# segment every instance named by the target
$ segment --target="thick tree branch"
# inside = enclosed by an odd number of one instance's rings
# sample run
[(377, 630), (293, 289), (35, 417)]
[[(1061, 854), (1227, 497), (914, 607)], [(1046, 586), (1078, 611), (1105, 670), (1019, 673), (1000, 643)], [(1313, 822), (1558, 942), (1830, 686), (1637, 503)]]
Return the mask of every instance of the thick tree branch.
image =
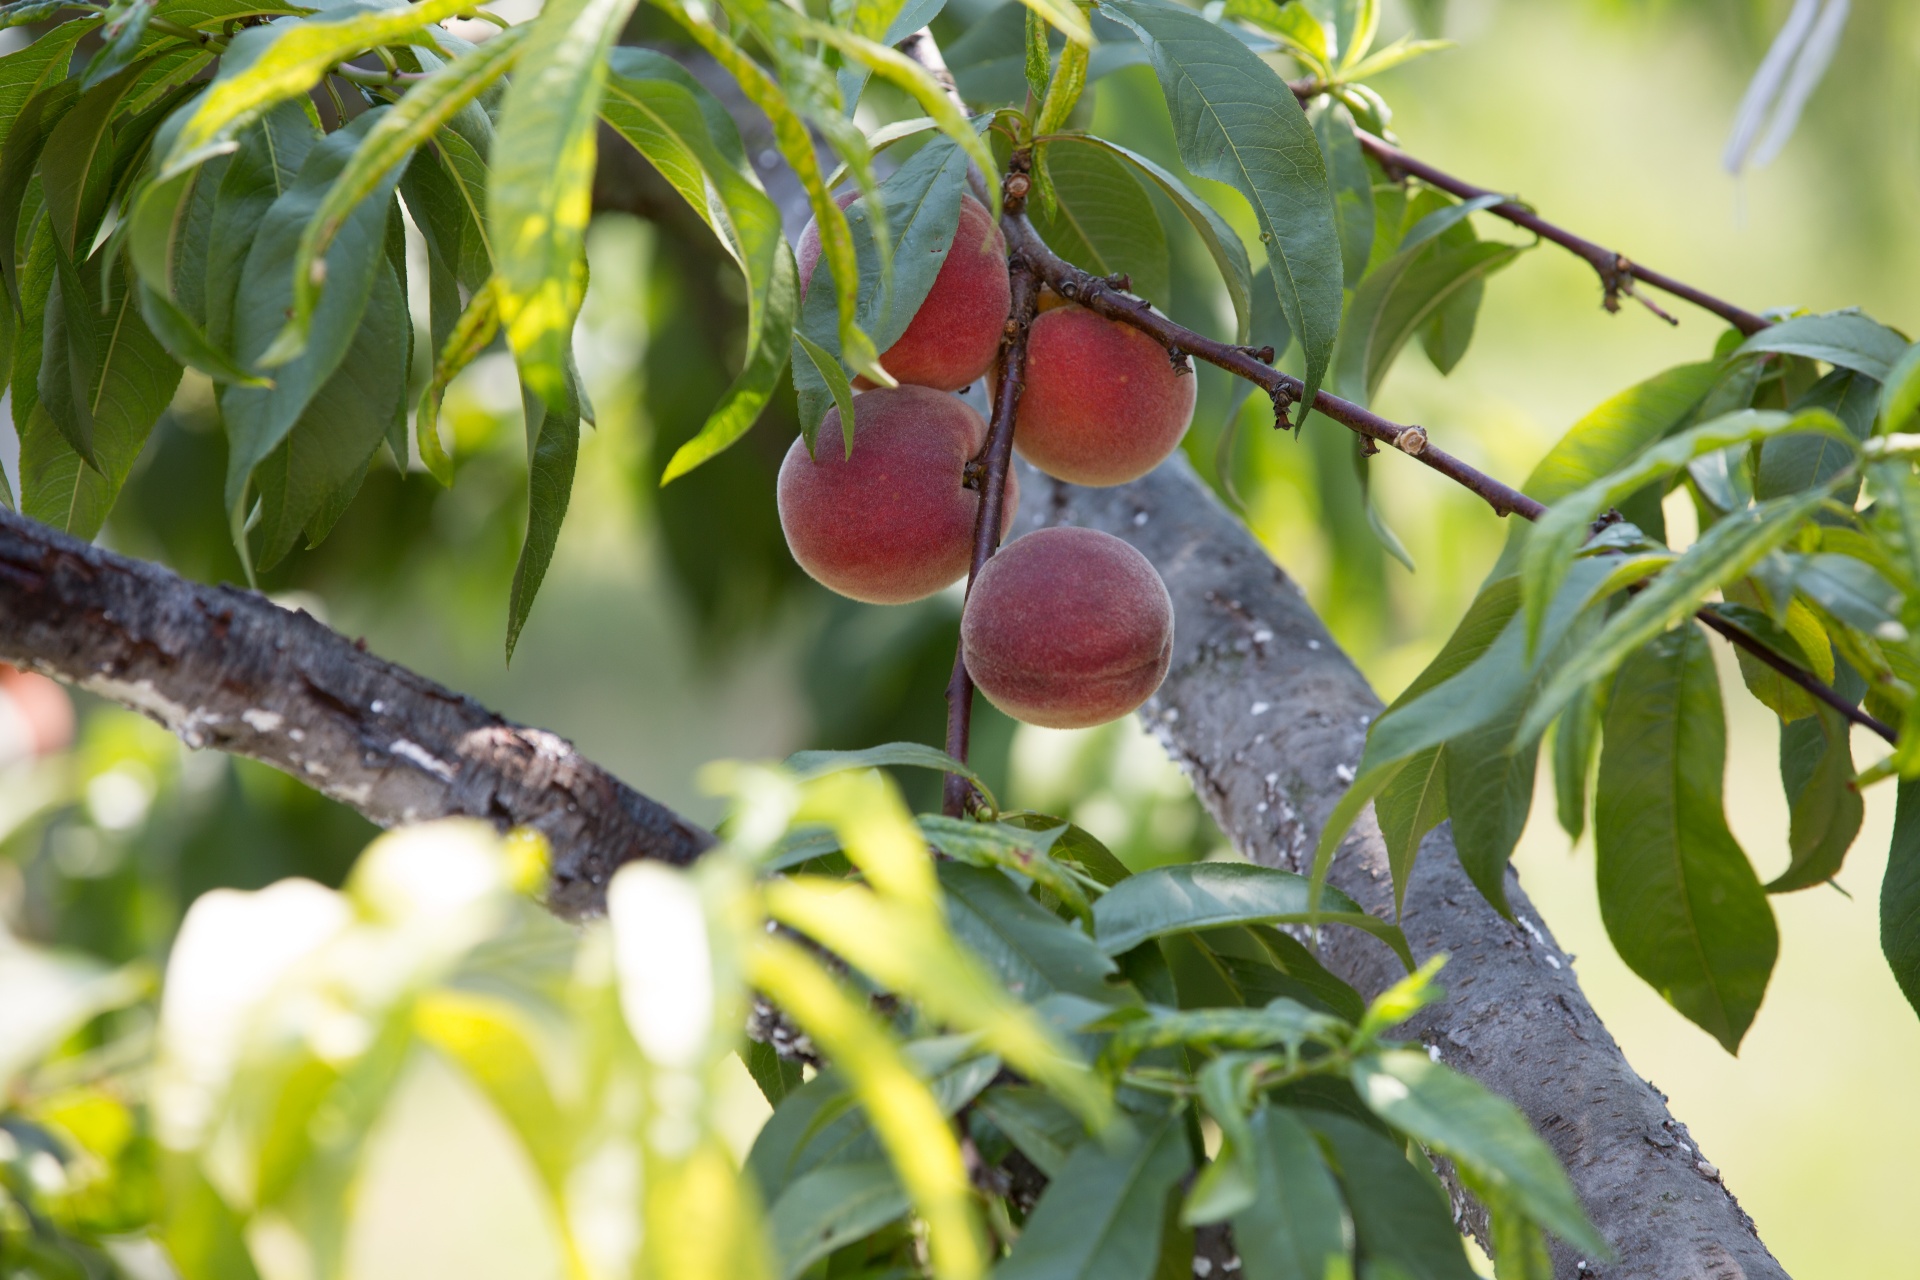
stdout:
[(0, 509), (0, 660), (57, 677), (152, 717), (194, 747), (209, 747), (268, 763), (385, 826), (458, 814), (538, 829), (550, 840), (555, 858), (548, 905), (571, 917), (598, 910), (609, 875), (622, 862), (641, 857), (688, 863), (714, 842), (712, 836), (585, 759), (557, 735), (519, 726), (405, 668), (378, 658), (303, 612), (285, 610), (256, 593), (192, 583), (157, 565), (116, 555), (16, 514)]
[[(1518, 925), (1501, 918), (1466, 877), (1445, 824), (1426, 838), (1407, 889), (1403, 924), (1419, 958), (1446, 952), (1448, 1000), (1418, 1015), (1406, 1028), (1459, 1068), (1517, 1104), (1564, 1162), (1592, 1219), (1618, 1253), (1608, 1265), (1558, 1251), (1555, 1274), (1565, 1280), (1677, 1280), (1682, 1277), (1781, 1280), (1785, 1274), (1660, 1094), (1634, 1072), (1580, 991), (1570, 965), (1509, 871), (1507, 891)], [(1160, 569), (1176, 604), (1175, 649), (1171, 674), (1140, 715), (1187, 771), (1200, 797), (1239, 851), (1257, 862), (1304, 872), (1327, 814), (1349, 784), (1380, 702), (1283, 572), (1178, 455), (1132, 485), (1097, 490), (1064, 485), (1023, 466), (1020, 531), (1062, 522), (1100, 529), (1130, 541)], [(1393, 917), (1392, 885), (1385, 848), (1369, 809), (1334, 861), (1332, 881), (1378, 915)], [(1399, 976), (1398, 966), (1372, 942), (1329, 935), (1329, 966), (1371, 997)], [(1484, 1239), (1484, 1222), (1454, 1188), (1464, 1222)]]

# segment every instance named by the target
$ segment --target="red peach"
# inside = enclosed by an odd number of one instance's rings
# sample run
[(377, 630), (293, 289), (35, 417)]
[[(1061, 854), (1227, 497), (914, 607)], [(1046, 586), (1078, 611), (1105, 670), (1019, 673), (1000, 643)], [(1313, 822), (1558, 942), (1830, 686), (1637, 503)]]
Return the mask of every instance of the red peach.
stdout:
[(1176, 368), (1165, 349), (1142, 331), (1077, 305), (1064, 305), (1038, 315), (1031, 326), (1025, 378), (1016, 418), (1016, 447), (1025, 458), (1050, 476), (1081, 485), (1107, 486), (1125, 483), (1143, 476), (1172, 453), (1192, 420), (1197, 378)]
[[(845, 454), (838, 408), (827, 413), (817, 436), (815, 456), (809, 457), (803, 439), (796, 439), (780, 468), (777, 493), (780, 518), (793, 557), (810, 576), (841, 595), (872, 603), (903, 603), (929, 596), (961, 578), (969, 568), (981, 493), (963, 484), (966, 464), (984, 448), (988, 426), (973, 409), (952, 395), (922, 386), (865, 391), (854, 398), (855, 440), (851, 458)], [(1018, 504), (1017, 481), (1007, 478), (1002, 534)]]
[(1156, 691), (1169, 669), (1174, 621), (1170, 597), (1159, 575), (1143, 555), (1121, 539), (1099, 531), (1070, 527), (1042, 528), (1012, 542), (991, 559), (975, 579), (961, 621), (965, 663), (976, 685), (997, 708), (1024, 722), (1050, 728), (1077, 728), (1100, 724), (1132, 712)]
[[(983, 204), (963, 192), (957, 232), (929, 293), (900, 338), (880, 356), (882, 365), (900, 382), (955, 392), (984, 376), (997, 355), (1011, 304), (1005, 240)], [(801, 235), (797, 251), (803, 294), (822, 255), (817, 225), (810, 221)], [(844, 209), (858, 193), (846, 193), (837, 199)]]

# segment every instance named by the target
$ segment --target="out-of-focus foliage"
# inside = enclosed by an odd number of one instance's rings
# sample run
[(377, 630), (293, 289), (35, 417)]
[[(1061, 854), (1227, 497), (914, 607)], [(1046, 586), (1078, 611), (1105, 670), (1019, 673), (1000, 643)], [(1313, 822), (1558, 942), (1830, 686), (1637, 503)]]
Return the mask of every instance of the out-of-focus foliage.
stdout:
[[(1383, 1033), (1436, 995), (1431, 964), (1367, 1006), (1276, 924), (1357, 921), (1404, 953), (1397, 931), (1332, 900), (1324, 917), (1304, 913), (1307, 881), (1285, 872), (1215, 863), (1132, 874), (1084, 832), (1055, 823), (912, 819), (889, 783), (846, 758), (815, 752), (800, 771), (716, 765), (711, 780), (734, 797), (726, 843), (689, 871), (636, 862), (613, 878), (606, 919), (579, 931), (552, 920), (528, 895), (546, 871), (542, 841), (458, 820), (401, 830), (374, 841), (338, 890), (301, 878), (201, 895), (188, 912), (156, 988), (152, 965), (111, 966), (0, 937), (7, 1054), (0, 1061), (0, 1250), (26, 1274), (134, 1276), (156, 1250), (185, 1277), (250, 1277), (293, 1265), (316, 1278), (342, 1275), (365, 1151), (412, 1059), (432, 1052), (466, 1077), (522, 1149), (568, 1276), (788, 1276), (858, 1267), (955, 1277), (1081, 1273), (1146, 1277), (1187, 1261), (1191, 1227), (1233, 1219), (1248, 1274), (1275, 1277), (1391, 1264), (1436, 1276), (1471, 1275), (1445, 1202), (1406, 1155), (1409, 1138), (1453, 1159), (1486, 1193), (1514, 1240), (1551, 1230), (1593, 1256), (1603, 1251), (1554, 1159), (1510, 1106)], [(734, 1055), (741, 1054), (773, 1109), (743, 1167), (735, 1165), (719, 1110)], [(1200, 1118), (1224, 1135), (1210, 1160)]]

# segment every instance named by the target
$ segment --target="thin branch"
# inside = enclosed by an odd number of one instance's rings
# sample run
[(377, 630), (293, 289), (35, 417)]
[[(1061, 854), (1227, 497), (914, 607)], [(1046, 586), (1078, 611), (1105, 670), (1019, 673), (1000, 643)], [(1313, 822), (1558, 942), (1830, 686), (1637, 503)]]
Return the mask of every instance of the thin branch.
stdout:
[(503, 827), (528, 826), (546, 833), (555, 854), (548, 906), (572, 917), (599, 910), (608, 878), (621, 863), (642, 856), (685, 865), (714, 843), (710, 834), (612, 776), (553, 733), (519, 726), (415, 673), (381, 659), (302, 612), (283, 609), (256, 593), (192, 583), (158, 565), (116, 555), (7, 510), (0, 510), (0, 659), (67, 681), (157, 720), (190, 745), (244, 755), (279, 769), (385, 827), (460, 814)]
[(1703, 624), (1794, 683), (1806, 692), (1850, 721), (1878, 735), (1892, 745), (1898, 742), (1897, 731), (1851, 702), (1815, 676), (1772, 650), (1737, 626), (1710, 609), (1703, 608), (1694, 615)]
[[(1006, 327), (988, 437), (980, 462), (981, 499), (976, 522), (968, 591), (998, 547), (1005, 513), (1005, 488), (1010, 469), (1016, 410), (1024, 385), (1027, 342), (1038, 299), (1038, 280), (1024, 256), (1015, 252), (1010, 261), (1012, 305)], [(957, 644), (952, 676), (946, 694), (948, 706), (947, 753), (964, 762), (968, 757), (974, 686), (964, 660), (964, 646)], [(946, 776), (943, 809), (948, 816), (961, 816), (971, 805), (974, 787), (961, 775)], [(1010, 174), (1005, 207), (1017, 211), (1024, 196), (1014, 194), (1015, 182)]]

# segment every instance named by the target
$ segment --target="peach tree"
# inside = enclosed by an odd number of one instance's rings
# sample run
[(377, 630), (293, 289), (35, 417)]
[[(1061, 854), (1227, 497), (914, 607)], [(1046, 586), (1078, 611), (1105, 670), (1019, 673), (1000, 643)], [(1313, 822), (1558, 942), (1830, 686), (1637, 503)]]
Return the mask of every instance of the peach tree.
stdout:
[[(1018, 1276), (1468, 1277), (1465, 1228), (1505, 1279), (1652, 1266), (1640, 1235), (1666, 1184), (1600, 1187), (1576, 1135), (1547, 1148), (1522, 1110), (1399, 1029), (1439, 999), (1436, 952), (1400, 927), (1415, 868), (1454, 858), (1492, 911), (1520, 925), (1507, 869), (1546, 753), (1567, 833), (1594, 832), (1602, 916), (1625, 963), (1732, 1052), (1755, 1017), (1779, 949), (1769, 897), (1830, 882), (1861, 830), (1865, 786), (1902, 789), (1879, 917), (1888, 964), (1920, 999), (1920, 717), (1907, 724), (1920, 674), (1920, 346), (1861, 312), (1749, 311), (1637, 263), (1399, 149), (1373, 76), (1433, 47), (1410, 36), (1378, 47), (1375, 0), (1035, 1), (956, 16), (936, 0), (792, 4), (557, 0), (517, 23), (460, 0), (303, 6), (232, 0), (10, 0), (0, 19), (26, 37), (0, 59), (0, 324), (20, 466), (0, 524), (0, 658), (92, 688), (205, 745), (270, 761), (387, 826), (461, 814), (493, 824), (410, 828), (373, 846), (343, 892), (286, 886), (194, 906), (158, 996), (157, 1034), (72, 1066), (74, 1037), (153, 996), (125, 975), (77, 972), (23, 951), (14, 969), (45, 1011), (2, 1057), (0, 1259), (22, 1274), (106, 1274), (125, 1264), (113, 1240), (147, 1233), (183, 1276), (255, 1276), (259, 1223), (291, 1224), (312, 1275), (338, 1275), (362, 1147), (416, 1045), (466, 1069), (524, 1146), (560, 1230), (569, 1275)], [(551, 736), (519, 728), (245, 591), (209, 589), (90, 545), (183, 377), (212, 388), (226, 445), (219, 520), (250, 580), (341, 527), (373, 467), (457, 477), (440, 412), (453, 380), (498, 343), (511, 352), (525, 413), (525, 521), (505, 612), (509, 658), (551, 563), (592, 407), (573, 356), (597, 172), (637, 158), (667, 185), (738, 267), (742, 340), (731, 383), (664, 468), (667, 485), (714, 463), (770, 412), (798, 426), (777, 478), (778, 521), (794, 561), (831, 591), (882, 607), (966, 585), (943, 739), (714, 769), (732, 816), (714, 837), (619, 783)], [(1181, 648), (1198, 554), (1160, 555), (1145, 505), (1099, 529), (1062, 515), (1185, 472), (1203, 365), (1267, 397), (1277, 429), (1344, 435), (1355, 468), (1421, 464), (1513, 518), (1507, 547), (1436, 660), (1368, 728), (1320, 812), (1257, 804), (1298, 856), (1132, 870), (1072, 823), (1002, 807), (968, 763), (974, 690), (1019, 721), (1062, 728), (1181, 711), (1164, 684), (1210, 656)], [(1444, 373), (1465, 357), (1489, 278), (1542, 243), (1588, 260), (1607, 308), (1675, 296), (1726, 323), (1710, 348), (1596, 407), (1515, 487), (1367, 406), (1410, 343)], [(1755, 698), (1778, 717), (1792, 864), (1763, 884), (1728, 828), (1723, 800), (1726, 696)], [(1093, 130), (1088, 85), (1143, 62), (1161, 86), (1179, 166)], [(1170, 245), (1184, 237), (1216, 268), (1233, 331), (1201, 332), (1170, 319)], [(773, 1110), (743, 1163), (721, 1140), (719, 1078), (738, 1054)], [(1701, 1252), (1781, 1275), (1719, 1189), (1696, 1223)], [(1387, 897), (1372, 910), (1334, 879), (1368, 841), (1384, 850)], [(944, 773), (944, 811), (913, 817), (878, 768)], [(610, 1160), (636, 1169), (619, 1204), (585, 1203), (580, 1172)], [(1671, 546), (1662, 510), (1677, 493), (1698, 512), (1699, 538)], [(1275, 708), (1213, 699), (1214, 724), (1244, 726)], [(1237, 533), (1203, 494), (1173, 517)], [(1722, 684), (1708, 635), (1736, 648), (1742, 687)], [(1402, 557), (1388, 519), (1367, 505), (1363, 527)], [(1255, 647), (1285, 644), (1237, 597)], [(1235, 779), (1213, 775), (1208, 803), (1230, 811)]]

